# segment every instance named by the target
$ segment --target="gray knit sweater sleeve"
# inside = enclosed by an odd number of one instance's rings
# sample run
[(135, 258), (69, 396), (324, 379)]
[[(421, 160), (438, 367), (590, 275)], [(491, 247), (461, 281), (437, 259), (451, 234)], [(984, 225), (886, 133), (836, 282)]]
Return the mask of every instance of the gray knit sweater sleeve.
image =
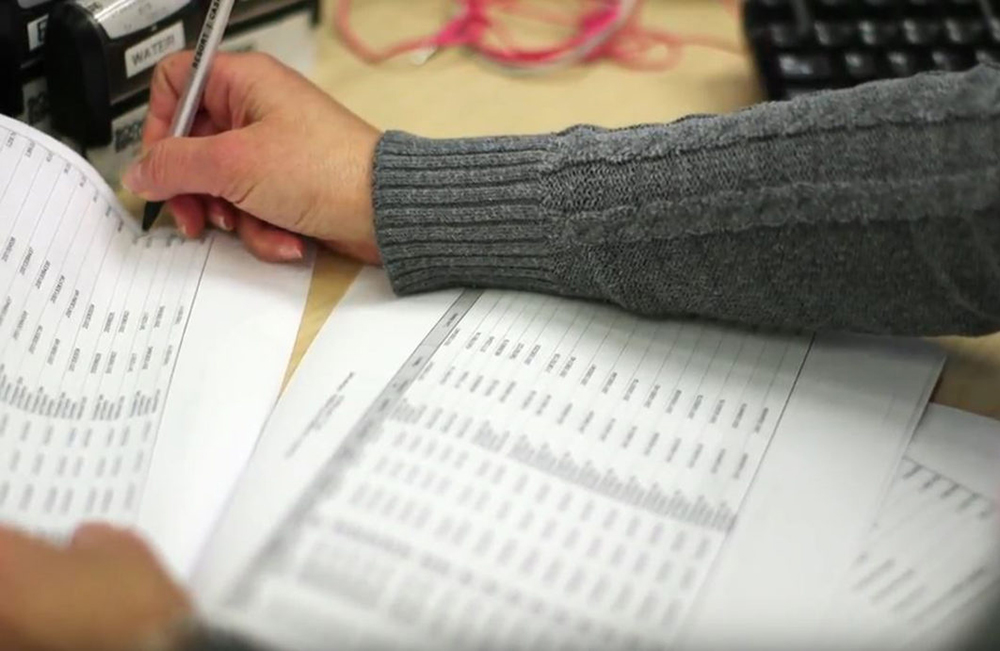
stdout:
[(504, 287), (605, 300), (644, 315), (696, 315), (753, 325), (907, 334), (982, 333), (1000, 328), (1000, 68), (982, 66), (964, 74), (935, 74), (760, 105), (725, 116), (694, 116), (671, 123), (610, 130), (582, 126), (554, 135), (435, 140), (389, 131), (377, 150), (374, 188), (376, 232), (383, 261), (397, 293), (408, 293), (454, 286)]

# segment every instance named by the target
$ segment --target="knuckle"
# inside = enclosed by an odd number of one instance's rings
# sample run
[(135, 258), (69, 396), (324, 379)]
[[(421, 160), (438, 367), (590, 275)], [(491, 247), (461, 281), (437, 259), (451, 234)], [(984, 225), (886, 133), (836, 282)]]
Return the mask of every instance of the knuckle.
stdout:
[(249, 60), (255, 67), (264, 68), (273, 68), (279, 66), (277, 59), (271, 54), (263, 52), (253, 52), (248, 55)]
[(218, 136), (215, 144), (211, 149), (208, 161), (212, 170), (216, 172), (217, 195), (239, 206), (245, 204), (254, 184), (253, 176), (256, 170), (254, 148), (248, 136), (240, 130), (234, 130)]
[(162, 144), (154, 145), (145, 158), (144, 165), (143, 176), (151, 183), (157, 185), (161, 184), (165, 181), (167, 173), (169, 153), (164, 143)]
[(155, 93), (163, 89), (166, 85), (167, 79), (166, 58), (157, 63), (154, 68), (150, 84), (151, 92)]
[(187, 54), (183, 52), (168, 55), (162, 59), (155, 65), (150, 83), (152, 91), (163, 90), (169, 89), (172, 69), (183, 64)]
[(215, 138), (212, 145), (206, 152), (206, 164), (216, 171), (227, 171), (242, 168), (245, 164), (245, 159), (252, 154), (246, 138), (239, 130), (224, 133)]
[(241, 53), (225, 52), (218, 52), (215, 56), (212, 67), (212, 72), (213, 76), (217, 75), (222, 78), (229, 78), (238, 70), (241, 59), (245, 55)]
[(247, 52), (232, 54), (226, 62), (226, 66), (230, 69), (233, 74), (240, 75), (248, 75), (246, 74), (258, 75), (269, 70), (277, 61), (271, 55), (257, 51)]
[(248, 53), (247, 68), (248, 72), (258, 79), (274, 80), (282, 78), (288, 69), (283, 63), (270, 53), (260, 52)]

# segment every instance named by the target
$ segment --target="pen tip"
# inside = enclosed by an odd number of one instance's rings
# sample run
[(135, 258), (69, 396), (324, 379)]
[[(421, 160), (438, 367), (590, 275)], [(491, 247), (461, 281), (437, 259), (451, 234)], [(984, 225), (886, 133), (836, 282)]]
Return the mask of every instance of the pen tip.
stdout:
[(142, 230), (145, 232), (149, 230), (155, 221), (162, 207), (162, 202), (148, 202), (145, 204), (142, 222)]

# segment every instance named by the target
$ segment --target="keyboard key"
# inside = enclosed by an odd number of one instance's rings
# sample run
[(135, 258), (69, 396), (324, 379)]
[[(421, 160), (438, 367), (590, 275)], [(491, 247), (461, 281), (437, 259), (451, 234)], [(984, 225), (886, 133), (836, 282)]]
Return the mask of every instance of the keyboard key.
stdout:
[(938, 49), (931, 52), (931, 59), (936, 70), (952, 72), (965, 70), (972, 66), (968, 58), (955, 51)]
[(989, 64), (1000, 65), (1000, 50), (996, 49), (990, 49), (982, 48), (976, 50), (975, 55), (977, 62), (983, 64)]
[(847, 22), (817, 22), (815, 25), (816, 40), (822, 45), (826, 47), (843, 47), (852, 43), (854, 39), (856, 32), (855, 26), (851, 23)]
[(948, 15), (952, 15), (960, 17), (982, 17), (982, 12), (981, 5), (979, 0), (949, 0), (945, 9), (945, 11)]
[(908, 0), (902, 8), (904, 14), (912, 17), (937, 21), (942, 17), (940, 13), (942, 4), (941, 0)]
[(923, 20), (908, 18), (902, 24), (904, 38), (909, 44), (919, 46), (932, 44), (936, 42), (940, 33), (940, 24), (929, 20)]
[(883, 47), (895, 44), (899, 35), (899, 29), (898, 25), (892, 22), (885, 21), (863, 20), (858, 22), (858, 31), (860, 39), (864, 44), (873, 47)]
[(899, 0), (862, 0), (862, 5), (861, 13), (866, 14), (870, 13), (881, 16), (895, 15), (900, 5)]
[(985, 22), (979, 19), (967, 19), (963, 20), (955, 19), (947, 19), (945, 22), (945, 33), (948, 41), (957, 45), (972, 45), (981, 42), (985, 35), (986, 29)]
[(887, 60), (891, 71), (894, 76), (901, 77), (906, 77), (911, 76), (921, 71), (917, 56), (912, 53), (903, 51), (892, 51), (887, 54)]
[(816, 17), (821, 19), (825, 18), (827, 19), (846, 18), (851, 16), (853, 3), (852, 0), (816, 0), (813, 7), (814, 12)]
[(794, 9), (790, 0), (759, 0), (756, 5), (763, 10), (770, 20), (790, 20), (794, 18)]
[(797, 47), (801, 45), (806, 41), (805, 36), (798, 26), (792, 23), (778, 23), (771, 26), (769, 30), (771, 43), (776, 47), (781, 49), (785, 49)]
[(876, 78), (878, 73), (876, 60), (874, 55), (867, 52), (852, 51), (845, 53), (844, 58), (845, 68), (849, 76), (856, 81), (861, 81), (870, 80)]
[[(907, 77), (927, 71), (962, 71), (983, 63), (1000, 67), (1000, 0), (742, 0), (744, 8), (743, 27), (768, 96), (777, 99), (825, 89), (844, 88), (879, 79)], [(780, 19), (769, 17), (768, 11), (780, 11), (788, 13)]]
[(820, 81), (832, 77), (833, 69), (829, 58), (823, 54), (803, 55), (786, 53), (778, 56), (778, 62), (782, 75), (787, 79), (797, 81)]

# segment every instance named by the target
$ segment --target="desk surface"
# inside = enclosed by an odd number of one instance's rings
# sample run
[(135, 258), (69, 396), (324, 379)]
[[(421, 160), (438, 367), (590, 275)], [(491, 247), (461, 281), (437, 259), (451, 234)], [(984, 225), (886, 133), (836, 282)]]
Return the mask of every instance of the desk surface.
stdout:
[[(511, 76), (459, 51), (442, 52), (420, 67), (404, 59), (372, 67), (358, 61), (337, 42), (328, 23), (319, 28), (318, 62), (313, 79), (348, 107), (382, 129), (398, 129), (435, 137), (555, 131), (581, 122), (609, 126), (668, 121), (692, 113), (719, 113), (742, 107), (760, 98), (748, 57), (698, 48), (686, 48), (679, 66), (664, 72), (630, 72), (608, 63), (541, 76)], [(1000, 419), (1000, 334), (978, 339), (939, 339), (948, 352), (948, 361), (933, 400)], [(353, 23), (360, 34), (391, 41), (432, 31), (448, 13), (451, 0), (368, 0), (355, 4)], [(730, 3), (720, 0), (652, 0), (646, 3), (643, 19), (649, 24), (682, 34), (707, 34), (739, 44), (739, 23)], [(315, 335), (359, 268), (353, 263), (322, 251), (318, 258), (308, 301), (288, 373), (292, 372)]]

